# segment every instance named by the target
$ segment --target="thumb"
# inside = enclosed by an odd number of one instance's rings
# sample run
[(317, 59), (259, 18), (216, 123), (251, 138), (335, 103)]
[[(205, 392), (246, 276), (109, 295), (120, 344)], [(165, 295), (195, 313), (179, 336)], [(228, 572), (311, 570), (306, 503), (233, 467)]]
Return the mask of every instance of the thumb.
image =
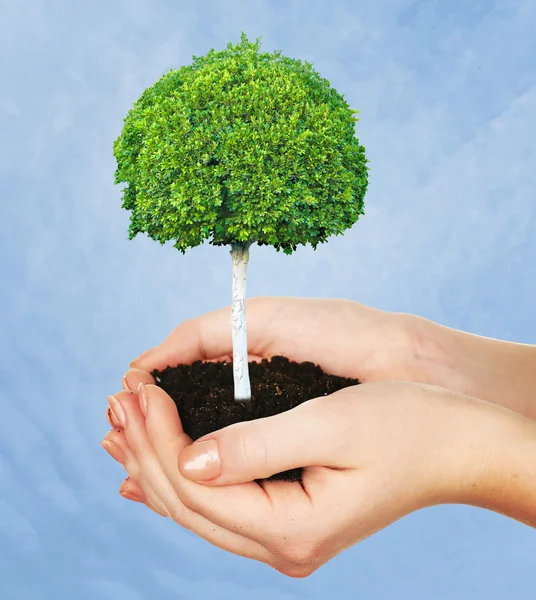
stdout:
[(205, 360), (227, 355), (232, 351), (231, 307), (229, 306), (188, 320), (181, 323), (166, 337), (164, 341), (144, 352), (130, 363), (130, 367), (150, 371), (154, 369), (163, 369), (170, 365), (185, 364), (190, 364), (197, 360)]
[[(233, 348), (232, 342), (231, 305), (185, 321), (173, 330), (162, 343), (149, 349), (130, 362), (130, 367), (148, 371), (165, 369), (169, 365), (174, 366), (181, 363), (190, 364), (198, 360), (213, 360), (228, 356), (231, 360)], [(265, 340), (263, 329), (264, 321), (262, 317), (265, 311), (261, 298), (251, 298), (246, 301), (248, 316), (248, 348), (251, 355), (255, 356), (255, 349), (258, 345), (260, 340)]]
[(324, 466), (341, 467), (340, 460), (345, 454), (343, 446), (348, 437), (341, 435), (344, 421), (332, 405), (326, 412), (326, 402), (333, 404), (334, 398), (320, 397), (306, 402), (286, 412), (260, 419), (234, 424), (204, 436), (181, 451), (178, 461), (179, 472), (187, 479), (213, 485), (226, 485), (242, 483), (265, 478), (289, 469), (311, 466)]

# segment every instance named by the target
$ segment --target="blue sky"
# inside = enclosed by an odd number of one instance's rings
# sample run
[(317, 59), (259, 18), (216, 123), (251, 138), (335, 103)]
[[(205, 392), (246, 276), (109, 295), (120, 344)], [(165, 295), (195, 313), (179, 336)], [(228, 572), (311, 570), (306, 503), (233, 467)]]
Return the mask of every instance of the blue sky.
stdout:
[(7, 600), (92, 599), (250, 599), (401, 598), (447, 600), (534, 598), (535, 531), (504, 517), (462, 506), (437, 507), (413, 514), (334, 559), (306, 580), (292, 580), (261, 564), (228, 554), (117, 494), (124, 473), (98, 445), (108, 426), (105, 420), (106, 396), (117, 391), (130, 359), (163, 339), (178, 322), (230, 303), (231, 265), (228, 250), (205, 245), (183, 254), (142, 236), (127, 241), (128, 213), (120, 207), (120, 186), (114, 186), (112, 145), (133, 102), (168, 69), (190, 63), (193, 57), (238, 41), (243, 29), (251, 40), (262, 35), (262, 50), (307, 60), (362, 114), (356, 130), (372, 163), (365, 215), (351, 230), (314, 250), (302, 247), (290, 258), (268, 247), (251, 247), (248, 294), (349, 298), (384, 309), (416, 313), (457, 328), (504, 339), (536, 344), (536, 233), (536, 4), (531, 0), (470, 1), (442, 0), (283, 1), (255, 0), (96, 0), (80, 3), (63, 0), (2, 0), (0, 7), (0, 180), (4, 229), (0, 238), (1, 379), (0, 460), (0, 597)]

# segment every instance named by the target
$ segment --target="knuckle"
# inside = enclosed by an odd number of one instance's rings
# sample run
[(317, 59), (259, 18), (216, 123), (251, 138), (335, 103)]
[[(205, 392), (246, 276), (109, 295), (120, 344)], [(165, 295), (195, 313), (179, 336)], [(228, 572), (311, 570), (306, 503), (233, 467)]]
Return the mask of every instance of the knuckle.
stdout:
[(189, 512), (184, 505), (178, 502), (176, 502), (171, 505), (167, 507), (167, 511), (171, 519), (178, 524), (182, 526), (187, 528), (188, 522), (188, 516)]
[[(258, 430), (252, 423), (236, 423), (229, 427), (229, 433), (236, 437), (234, 444), (229, 446), (238, 449), (238, 456), (232, 456), (232, 463), (236, 464), (237, 458), (240, 463), (240, 468), (262, 470), (266, 464), (266, 456), (267, 452), (266, 445), (266, 441), (262, 435), (262, 430)], [(224, 442), (223, 447), (227, 446)]]
[(181, 508), (187, 509), (185, 510), (187, 511), (182, 511), (178, 510), (177, 513), (184, 516), (188, 510), (189, 511), (195, 512), (196, 508), (196, 504), (192, 498), (187, 494), (183, 494), (185, 495), (181, 495)]
[(253, 461), (251, 455), (251, 448), (249, 442), (249, 436), (243, 432), (239, 432), (239, 442), (238, 446), (240, 449), (240, 458), (244, 469), (248, 470), (253, 465)]
[[(265, 473), (268, 457), (267, 443), (261, 428), (251, 423), (237, 423), (229, 427), (234, 429), (233, 436), (236, 436), (235, 443), (229, 445), (229, 447), (236, 448), (239, 456), (233, 455), (227, 463), (231, 465), (236, 465), (241, 470), (243, 469), (248, 471), (253, 469), (260, 474)], [(227, 446), (224, 442), (223, 447)]]

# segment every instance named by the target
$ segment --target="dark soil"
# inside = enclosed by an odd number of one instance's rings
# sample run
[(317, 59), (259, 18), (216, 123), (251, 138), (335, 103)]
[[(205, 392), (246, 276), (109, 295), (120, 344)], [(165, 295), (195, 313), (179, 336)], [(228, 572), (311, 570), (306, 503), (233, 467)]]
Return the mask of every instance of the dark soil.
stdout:
[[(185, 433), (195, 441), (203, 436), (235, 423), (267, 417), (287, 411), (313, 398), (331, 394), (346, 387), (359, 384), (359, 380), (327, 374), (318, 366), (311, 362), (295, 363), (282, 356), (275, 356), (271, 360), (263, 359), (261, 363), (249, 362), (249, 368), (252, 398), (249, 402), (234, 401), (233, 362), (207, 362), (197, 361), (190, 365), (181, 365), (151, 372), (158, 385), (168, 393), (177, 406)], [(302, 467), (269, 476), (266, 480), (301, 481)]]

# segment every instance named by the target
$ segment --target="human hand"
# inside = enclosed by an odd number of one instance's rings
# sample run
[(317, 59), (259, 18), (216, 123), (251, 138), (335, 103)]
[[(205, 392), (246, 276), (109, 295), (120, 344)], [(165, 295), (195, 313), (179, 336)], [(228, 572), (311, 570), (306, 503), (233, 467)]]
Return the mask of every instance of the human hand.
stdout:
[[(351, 300), (284, 297), (256, 297), (247, 300), (248, 361), (256, 361), (282, 355), (295, 362), (310, 361), (320, 366), (326, 372), (337, 376), (357, 378), (362, 382), (390, 379), (403, 379), (414, 375), (414, 365), (412, 359), (412, 315), (388, 312), (365, 306)], [(197, 360), (212, 362), (232, 361), (231, 305), (181, 323), (162, 343), (147, 351), (129, 364), (132, 369), (148, 372), (179, 364), (190, 364)], [(154, 379), (145, 377), (144, 381), (154, 384)]]
[[(385, 379), (410, 379), (414, 377), (414, 364), (411, 360), (412, 315), (390, 313), (365, 306), (349, 300), (276, 297), (258, 297), (247, 300), (248, 340), (248, 361), (258, 361), (280, 354), (297, 362), (308, 361), (315, 362), (326, 372), (341, 376), (354, 377), (363, 382)], [(131, 368), (123, 379), (123, 390), (136, 390), (139, 383), (156, 384), (151, 371), (180, 363), (189, 364), (197, 360), (212, 362), (232, 360), (231, 306), (182, 322), (162, 343), (146, 352), (130, 363)], [(120, 493), (130, 500), (143, 501), (144, 495), (132, 476), (121, 485)], [(110, 425), (121, 430), (107, 412)], [(148, 507), (155, 509), (149, 502)]]
[[(413, 381), (443, 386), (459, 392), (493, 401), (517, 410), (514, 388), (530, 387), (523, 377), (516, 377), (506, 390), (500, 378), (509, 362), (509, 355), (502, 350), (507, 343), (474, 336), (453, 330), (413, 315), (385, 312), (346, 300), (260, 297), (248, 300), (248, 338), (249, 360), (260, 360), (280, 353), (297, 362), (305, 360), (316, 362), (327, 372), (357, 378), (362, 382), (389, 380)], [(149, 372), (182, 362), (187, 364), (198, 360), (215, 361), (232, 360), (232, 343), (229, 306), (182, 323), (159, 345), (146, 352), (130, 364), (132, 368), (123, 378), (123, 388), (136, 390), (139, 382), (154, 384), (155, 380)], [(121, 491), (127, 498), (138, 499), (140, 489), (132, 478), (123, 484)], [(516, 366), (531, 362), (512, 353)], [(494, 365), (500, 365), (501, 373), (497, 374)], [(505, 377), (505, 385), (512, 378)]]
[[(528, 400), (531, 390), (536, 389), (536, 347), (483, 337), (446, 327), (416, 315), (381, 311), (349, 300), (272, 297), (257, 297), (247, 301), (248, 348), (250, 361), (281, 355), (297, 362), (310, 361), (316, 363), (326, 372), (336, 375), (356, 378), (363, 382), (401, 380), (441, 386), (462, 394), (484, 399), (536, 420), (536, 402)], [(126, 390), (133, 372), (146, 383), (156, 382), (148, 372), (181, 363), (190, 364), (196, 360), (217, 361), (232, 360), (231, 306), (182, 322), (160, 345), (144, 353), (130, 364), (132, 370), (127, 373), (123, 385)]]
[[(289, 298), (256, 298), (248, 302), (249, 360), (258, 360), (282, 353), (294, 361), (313, 360), (327, 371), (344, 376), (356, 377), (364, 382), (388, 379), (402, 379), (446, 385), (457, 391), (483, 392), (472, 393), (516, 410), (512, 393), (503, 393), (504, 386), (498, 385), (509, 361), (518, 365), (530, 362), (525, 354), (519, 357), (521, 346), (474, 336), (443, 327), (419, 317), (377, 311), (350, 301)], [(161, 344), (131, 363), (132, 369), (125, 376), (123, 387), (136, 390), (139, 383), (154, 384), (154, 378), (147, 372), (181, 362), (190, 363), (199, 359), (212, 361), (231, 360), (230, 307), (184, 322)], [(138, 482), (137, 466), (126, 469), (131, 475), (120, 488), (125, 497), (145, 503), (159, 514), (165, 514), (165, 508), (148, 488), (143, 489)], [(121, 426), (110, 435), (120, 445), (115, 447), (115, 455), (124, 464), (137, 465)], [(500, 365), (503, 371), (490, 378), (490, 365)], [(522, 391), (529, 386), (522, 377), (517, 385)], [(456, 357), (459, 353), (462, 369), (456, 371)], [(129, 396), (128, 392), (119, 392), (118, 397)], [(110, 424), (118, 428), (118, 423), (112, 419)], [(479, 363), (479, 352), (483, 357)], [(176, 414), (176, 408), (169, 409)]]
[[(396, 314), (374, 309), (349, 300), (276, 297), (257, 297), (247, 300), (248, 342), (248, 361), (258, 361), (278, 355), (284, 355), (290, 360), (315, 362), (326, 372), (336, 375), (356, 378), (363, 382), (385, 379), (410, 379), (414, 377), (411, 347), (412, 315)], [(136, 390), (139, 383), (156, 384), (151, 372), (181, 363), (190, 364), (197, 360), (215, 362), (232, 360), (231, 306), (182, 322), (162, 343), (146, 352), (130, 363), (131, 369), (125, 375), (122, 386), (124, 390)], [(119, 492), (126, 498), (141, 502), (146, 499), (135, 478), (131, 477), (122, 484)], [(107, 412), (110, 425), (117, 428), (116, 434), (123, 433)], [(148, 501), (148, 506), (155, 511), (155, 506)]]
[[(398, 382), (364, 384), (343, 389), (331, 395), (310, 400), (289, 411), (263, 419), (235, 424), (203, 437), (196, 445), (184, 433), (173, 401), (159, 386), (141, 385), (140, 394), (121, 392), (109, 403), (122, 428), (109, 433), (106, 439), (117, 445), (124, 457), (123, 465), (155, 509), (220, 548), (265, 563), (291, 577), (306, 577), (339, 553), (413, 511), (444, 502), (476, 504), (494, 495), (490, 467), (498, 461), (494, 451), (503, 413), (515, 414), (494, 405), (431, 386)], [(187, 478), (204, 479), (201, 471), (188, 472), (187, 465), (198, 451), (210, 451), (214, 460), (214, 443), (219, 451), (219, 463), (208, 468), (210, 479), (201, 484)], [(253, 481), (295, 467), (303, 467), (302, 483), (274, 481), (258, 483)]]

